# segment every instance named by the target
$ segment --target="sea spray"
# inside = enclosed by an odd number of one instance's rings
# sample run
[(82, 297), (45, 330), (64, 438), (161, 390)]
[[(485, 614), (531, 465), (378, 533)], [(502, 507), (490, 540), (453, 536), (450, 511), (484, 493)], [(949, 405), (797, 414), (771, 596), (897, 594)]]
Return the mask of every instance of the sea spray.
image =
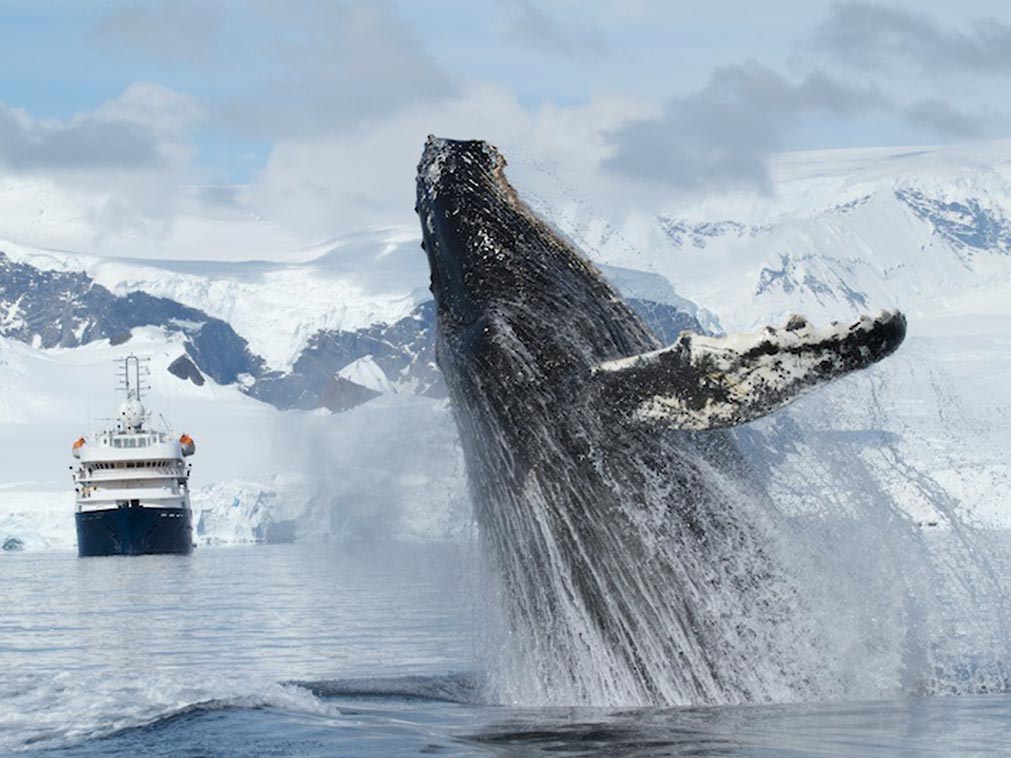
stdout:
[[(535, 492), (528, 490), (525, 509), (482, 514), (481, 545), (494, 630), (489, 639), (487, 698), (508, 704), (626, 706), (881, 699), (895, 696), (1000, 692), (1008, 688), (1007, 597), (998, 577), (1007, 575), (1007, 547), (993, 532), (973, 527), (957, 509), (947, 511), (945, 523), (935, 528), (914, 520), (882, 489), (878, 476), (848, 445), (812, 444), (811, 433), (792, 425), (802, 452), (775, 466), (774, 475), (817, 492), (829, 483), (838, 492), (832, 503), (811, 499), (803, 513), (778, 503), (758, 486), (749, 486), (698, 459), (695, 463), (723, 498), (720, 513), (696, 509), (686, 530), (679, 514), (643, 507), (644, 502), (667, 502), (664, 497), (643, 498), (637, 490), (620, 509), (582, 517), (593, 522), (576, 529)], [(600, 614), (620, 615), (625, 637), (616, 640), (601, 631)], [(771, 440), (761, 432), (741, 436), (742, 448)], [(760, 482), (760, 455), (746, 465)], [(584, 537), (593, 528), (611, 538)]]
[(824, 659), (824, 639), (812, 630), (814, 620), (800, 593), (800, 582), (786, 569), (783, 522), (766, 499), (700, 456), (678, 461), (679, 466), (693, 466), (707, 481), (707, 497), (685, 506), (692, 514), (670, 512), (671, 495), (681, 486), (645, 468), (639, 472), (655, 491), (646, 499), (626, 481), (628, 501), (615, 508), (579, 512), (579, 523), (534, 489), (526, 491), (525, 508), (492, 508), (480, 515), (482, 548), (498, 633), (490, 638), (488, 698), (511, 704), (625, 706), (823, 699), (834, 694), (833, 682), (810, 677), (810, 661)]
[[(825, 401), (800, 403), (796, 408), (737, 433), (738, 444), (749, 458), (758, 481), (785, 516), (785, 536), (792, 548), (784, 555), (792, 573), (800, 578), (806, 605), (816, 620), (812, 631), (823, 638), (827, 659), (811, 662), (812, 676), (835, 676), (838, 681), (829, 691), (832, 697), (855, 699), (910, 694), (949, 694), (1004, 691), (1008, 685), (1006, 666), (1011, 657), (1008, 593), (1002, 577), (1007, 577), (1008, 547), (1001, 534), (976, 522), (971, 503), (959, 503), (940, 482), (928, 463), (910, 461), (908, 450), (924, 432), (890, 419), (908, 385), (878, 376), (856, 376)], [(888, 367), (893, 375), (922, 360), (915, 348)]]

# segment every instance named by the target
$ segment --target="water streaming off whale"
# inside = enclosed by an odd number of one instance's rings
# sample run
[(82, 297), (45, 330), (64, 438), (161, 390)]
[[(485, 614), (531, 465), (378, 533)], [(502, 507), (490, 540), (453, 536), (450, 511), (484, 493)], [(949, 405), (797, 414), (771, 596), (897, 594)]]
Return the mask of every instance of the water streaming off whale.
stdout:
[(463, 446), (498, 634), (489, 641), (488, 697), (510, 703), (599, 705), (719, 703), (873, 697), (908, 690), (930, 692), (1004, 689), (1005, 604), (980, 543), (947, 507), (953, 537), (938, 548), (887, 497), (862, 479), (861, 463), (826, 445), (813, 453), (847, 497), (830, 517), (785, 511), (769, 493), (770, 452), (762, 440), (802, 445), (803, 431), (781, 439), (722, 428), (761, 417), (816, 384), (870, 364), (892, 352), (902, 340), (906, 322), (896, 313), (818, 332), (801, 318), (762, 334), (722, 340), (689, 335), (665, 350), (587, 261), (521, 202), (503, 176), (504, 159), (486, 143), (429, 139), (418, 170), (418, 208), (439, 316), (438, 360), (448, 385)]

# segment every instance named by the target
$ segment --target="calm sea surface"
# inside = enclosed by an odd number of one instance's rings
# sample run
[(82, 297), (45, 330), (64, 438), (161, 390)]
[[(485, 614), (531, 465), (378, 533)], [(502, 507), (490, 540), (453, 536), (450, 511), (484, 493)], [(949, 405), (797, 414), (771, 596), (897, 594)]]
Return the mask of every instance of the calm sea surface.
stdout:
[(681, 709), (528, 709), (482, 705), (474, 673), (480, 670), (480, 604), (473, 549), (442, 545), (370, 545), (366, 546), (308, 545), (202, 548), (189, 557), (80, 558), (68, 552), (0, 554), (0, 754), (42, 751), (58, 756), (137, 755), (240, 756), (263, 755), (346, 756), (1004, 756), (1011, 755), (1011, 697), (1003, 695), (838, 704)]

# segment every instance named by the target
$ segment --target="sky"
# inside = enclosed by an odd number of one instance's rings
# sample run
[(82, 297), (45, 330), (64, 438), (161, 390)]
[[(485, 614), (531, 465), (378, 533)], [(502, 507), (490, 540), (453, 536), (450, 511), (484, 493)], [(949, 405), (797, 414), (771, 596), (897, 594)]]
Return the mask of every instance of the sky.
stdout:
[(412, 223), (414, 168), (426, 135), (487, 139), (499, 145), (514, 166), (562, 178), (579, 192), (633, 203), (730, 192), (769, 193), (769, 158), (781, 151), (887, 145), (942, 144), (1011, 137), (1011, 6), (990, 0), (961, 2), (682, 2), (662, 0), (300, 0), (0, 0), (5, 42), (0, 48), (0, 177), (38, 182), (94, 198), (96, 233), (167, 228), (187, 197), (212, 208), (235, 206), (272, 220), (305, 238), (335, 236), (364, 226)]

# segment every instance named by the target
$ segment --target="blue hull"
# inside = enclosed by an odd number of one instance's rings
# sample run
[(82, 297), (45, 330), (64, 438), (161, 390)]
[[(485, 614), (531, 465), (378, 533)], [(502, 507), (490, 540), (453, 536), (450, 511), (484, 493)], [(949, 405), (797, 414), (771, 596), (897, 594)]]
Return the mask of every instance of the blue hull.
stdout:
[(79, 556), (167, 554), (189, 554), (193, 549), (192, 537), (191, 514), (189, 509), (130, 506), (126, 507), (76, 513), (76, 525)]

